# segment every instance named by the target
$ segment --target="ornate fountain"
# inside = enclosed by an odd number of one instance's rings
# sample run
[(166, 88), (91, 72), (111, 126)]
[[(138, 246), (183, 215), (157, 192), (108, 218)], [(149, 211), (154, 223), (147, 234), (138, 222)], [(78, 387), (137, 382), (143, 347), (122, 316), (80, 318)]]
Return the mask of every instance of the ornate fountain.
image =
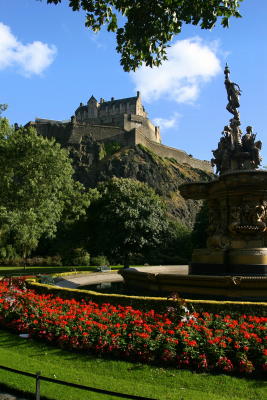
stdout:
[(226, 64), (225, 71), (225, 84), (228, 100), (226, 108), (233, 116), (230, 120), (228, 125), (224, 127), (217, 149), (213, 151), (214, 158), (211, 160), (216, 169), (217, 178), (208, 183), (195, 183), (182, 185), (179, 189), (184, 198), (205, 199), (208, 205), (209, 217), (207, 247), (203, 249), (195, 249), (193, 253), (190, 274), (235, 275), (249, 276), (267, 275), (267, 171), (257, 169), (261, 162), (260, 151), (262, 143), (256, 139), (252, 127), (248, 126), (244, 135), (240, 129), (239, 98), (241, 92), (240, 87), (229, 79), (230, 70)]
[(204, 199), (208, 204), (209, 222), (207, 230), (208, 237), (205, 249), (194, 249), (188, 275), (182, 275), (178, 265), (177, 272), (165, 270), (163, 266), (160, 272), (153, 272), (139, 271), (133, 268), (125, 269), (122, 274), (128, 286), (156, 293), (178, 292), (183, 296), (188, 298), (209, 299), (220, 299), (267, 300), (267, 171), (258, 169), (261, 162), (260, 152), (262, 143), (257, 139), (252, 127), (248, 126), (244, 135), (240, 128), (239, 99), (241, 92), (240, 86), (229, 79), (230, 71), (227, 64), (224, 71), (228, 103), (226, 108), (233, 116), (223, 130), (217, 149), (213, 151), (212, 165), (216, 168), (217, 177), (209, 182), (200, 182), (184, 184), (178, 188), (185, 199)]

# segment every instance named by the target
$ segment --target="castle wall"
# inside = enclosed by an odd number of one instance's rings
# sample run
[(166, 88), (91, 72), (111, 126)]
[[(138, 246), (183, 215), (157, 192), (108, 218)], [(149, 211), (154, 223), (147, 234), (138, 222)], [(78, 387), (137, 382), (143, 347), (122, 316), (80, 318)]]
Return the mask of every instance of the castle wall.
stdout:
[(85, 123), (61, 123), (57, 121), (40, 120), (30, 124), (37, 129), (38, 134), (48, 138), (55, 138), (57, 142), (64, 146), (68, 144), (79, 144), (84, 136), (92, 136), (93, 140), (103, 142), (116, 142), (120, 144), (124, 147), (130, 147), (141, 144), (150, 149), (155, 153), (162, 157), (171, 158), (175, 159), (179, 164), (188, 164), (192, 167), (207, 171), (212, 172), (211, 162), (199, 160), (189, 156), (186, 152), (170, 147), (155, 142), (155, 128), (153, 124), (150, 125), (140, 124), (144, 121), (142, 117), (138, 116), (133, 116), (133, 114), (129, 120), (128, 115), (124, 115), (124, 118), (127, 130), (115, 126), (93, 125), (89, 125)]
[(69, 144), (76, 143), (80, 143), (81, 140), (83, 136), (91, 135), (94, 140), (96, 141), (100, 141), (109, 139), (111, 141), (116, 139), (113, 139), (119, 135), (122, 135), (122, 137), (125, 133), (123, 129), (118, 127), (107, 126), (99, 125), (78, 124), (74, 124), (73, 126), (72, 133), (69, 139)]
[(213, 172), (211, 165), (209, 161), (196, 159), (189, 156), (186, 152), (154, 142), (150, 140), (145, 136), (143, 134), (140, 130), (136, 129), (135, 132), (135, 145), (141, 144), (150, 149), (158, 155), (162, 157), (171, 158), (175, 159), (178, 163), (183, 164), (189, 164), (191, 167), (196, 168), (210, 172)]
[(36, 128), (38, 134), (39, 134), (50, 139), (55, 138), (55, 140), (63, 146), (66, 145), (72, 133), (72, 124), (70, 123), (62, 123), (55, 121), (55, 122), (44, 120), (39, 120), (36, 122), (32, 122), (29, 124), (35, 128)]
[(159, 129), (152, 124), (150, 120), (141, 116), (132, 114), (130, 115), (125, 115), (124, 122), (124, 128), (127, 132), (133, 129), (137, 129), (141, 131), (144, 135), (148, 137), (149, 139), (158, 143), (160, 143), (161, 140), (160, 133)]

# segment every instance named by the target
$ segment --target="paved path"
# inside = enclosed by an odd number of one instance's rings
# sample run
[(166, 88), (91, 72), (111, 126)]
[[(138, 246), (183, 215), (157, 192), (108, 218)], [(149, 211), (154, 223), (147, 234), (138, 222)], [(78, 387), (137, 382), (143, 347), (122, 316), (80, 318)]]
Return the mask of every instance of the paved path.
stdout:
[(115, 272), (102, 272), (96, 273), (80, 274), (70, 275), (56, 278), (55, 285), (62, 287), (71, 288), (78, 288), (79, 286), (90, 285), (98, 284), (108, 282), (123, 282), (123, 280), (122, 276), (117, 273), (117, 271), (113, 271)]
[[(91, 285), (109, 282), (123, 282), (123, 277), (116, 271), (106, 271), (106, 272), (78, 274), (65, 276), (56, 278), (55, 284), (60, 287), (73, 288), (79, 288), (79, 286)], [(180, 265), (178, 266), (154, 266), (136, 267), (133, 269), (144, 272), (148, 272), (160, 274), (173, 274), (188, 275), (188, 265)]]

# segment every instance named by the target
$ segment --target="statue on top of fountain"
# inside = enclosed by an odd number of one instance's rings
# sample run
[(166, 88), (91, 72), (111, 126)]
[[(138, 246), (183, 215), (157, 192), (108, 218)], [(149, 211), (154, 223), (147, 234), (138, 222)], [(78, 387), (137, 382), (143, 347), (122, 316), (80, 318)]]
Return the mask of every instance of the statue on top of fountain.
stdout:
[(233, 118), (230, 119), (230, 124), (224, 127), (221, 138), (218, 144), (218, 148), (212, 151), (214, 156), (215, 157), (211, 160), (212, 166), (216, 166), (216, 174), (221, 174), (235, 170), (254, 169), (258, 168), (261, 162), (260, 152), (262, 144), (261, 141), (255, 141), (257, 135), (253, 133), (253, 129), (250, 125), (246, 128), (246, 132), (243, 136), (240, 127), (241, 123), (238, 108), (240, 106), (239, 97), (241, 94), (241, 90), (238, 84), (231, 82), (229, 78), (230, 70), (227, 64), (224, 71), (225, 75), (225, 85), (227, 93), (228, 101), (226, 108), (229, 112), (233, 114)]

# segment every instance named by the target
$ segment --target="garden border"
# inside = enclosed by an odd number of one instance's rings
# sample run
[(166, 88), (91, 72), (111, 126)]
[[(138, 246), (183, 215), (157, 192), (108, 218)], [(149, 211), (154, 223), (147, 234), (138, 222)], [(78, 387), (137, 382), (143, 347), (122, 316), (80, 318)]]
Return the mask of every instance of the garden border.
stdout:
[[(85, 299), (102, 304), (104, 303), (108, 303), (116, 305), (126, 305), (145, 310), (156, 309), (156, 310), (165, 312), (167, 308), (171, 306), (175, 307), (178, 303), (177, 300), (170, 298), (151, 297), (139, 296), (131, 296), (116, 294), (105, 294), (87, 290), (63, 288), (58, 286), (38, 283), (35, 279), (27, 279), (26, 283), (28, 287), (34, 289), (38, 292), (54, 294), (64, 298), (68, 298), (72, 297), (78, 300)], [(229, 301), (207, 300), (184, 299), (187, 305), (189, 305), (197, 312), (211, 312), (213, 313), (228, 312), (234, 313), (235, 312), (246, 314), (251, 313), (255, 315), (263, 316), (267, 316), (267, 302), (251, 302)]]

